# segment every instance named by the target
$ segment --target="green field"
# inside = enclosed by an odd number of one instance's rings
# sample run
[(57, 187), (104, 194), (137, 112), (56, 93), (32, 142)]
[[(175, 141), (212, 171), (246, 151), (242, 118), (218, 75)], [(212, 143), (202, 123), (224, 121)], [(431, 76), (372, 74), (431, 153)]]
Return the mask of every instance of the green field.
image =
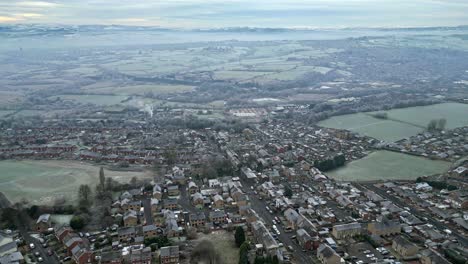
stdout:
[(359, 160), (353, 161), (338, 169), (328, 172), (327, 175), (337, 180), (350, 181), (361, 181), (384, 180), (413, 180), (420, 176), (431, 175), (444, 172), (449, 169), (450, 163), (443, 161), (431, 160), (421, 157), (388, 151), (377, 151)]
[(321, 126), (340, 129), (345, 129), (386, 141), (395, 141), (415, 135), (423, 131), (431, 119), (438, 119), (443, 118), (447, 119), (446, 130), (468, 125), (468, 105), (456, 103), (444, 103), (434, 105), (396, 109), (385, 111), (388, 115), (389, 119), (385, 120), (375, 118), (369, 115), (373, 113), (359, 113), (332, 117), (317, 124)]
[[(57, 198), (65, 197), (68, 202), (73, 202), (76, 197), (77, 190), (80, 184), (86, 184), (94, 185), (97, 184), (99, 167), (89, 164), (73, 161), (42, 161), (30, 160), (24, 161), (6, 160), (0, 162), (0, 191), (4, 193), (10, 201), (17, 202), (24, 198), (35, 204), (50, 204)], [(140, 177), (147, 177), (147, 172), (126, 172), (110, 171), (106, 170), (106, 175), (116, 180), (123, 182), (128, 182), (133, 176)]]

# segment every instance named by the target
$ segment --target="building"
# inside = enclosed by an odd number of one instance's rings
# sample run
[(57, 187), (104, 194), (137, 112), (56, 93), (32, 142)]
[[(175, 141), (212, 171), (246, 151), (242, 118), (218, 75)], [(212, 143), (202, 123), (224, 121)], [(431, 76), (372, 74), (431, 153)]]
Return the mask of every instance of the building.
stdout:
[(348, 238), (361, 234), (362, 230), (361, 224), (356, 222), (351, 223), (333, 226), (332, 233), (333, 236), (337, 239), (341, 239)]
[(272, 256), (275, 255), (279, 247), (278, 243), (277, 242), (273, 237), (270, 231), (266, 228), (265, 224), (261, 221), (253, 221), (251, 225), (254, 236), (258, 243), (262, 243), (263, 247), (267, 253), (268, 254)]
[(395, 251), (404, 259), (410, 258), (415, 256), (419, 253), (419, 248), (414, 244), (410, 242), (401, 236), (399, 236), (393, 239), (392, 248)]
[(195, 183), (191, 181), (190, 183), (189, 181), (188, 187), (188, 191), (190, 195), (194, 194), (194, 193), (198, 192), (198, 187)]
[(63, 243), (63, 239), (69, 234), (73, 231), (72, 230), (70, 227), (66, 226), (62, 226), (54, 228), (55, 236), (59, 242)]
[(121, 203), (121, 206), (124, 211), (128, 211), (132, 210), (138, 212), (140, 211), (141, 207), (141, 201), (131, 201), (127, 199), (123, 199)]
[(221, 224), (225, 222), (226, 218), (226, 216), (224, 210), (215, 210), (217, 211), (212, 211), (209, 213), (209, 217), (210, 221), (217, 224)]
[(162, 189), (157, 183), (153, 188), (153, 198), (160, 200), (161, 200), (162, 196)]
[(179, 207), (177, 199), (164, 199), (163, 202), (164, 209), (171, 210), (175, 210)]
[(146, 248), (142, 248), (132, 249), (129, 256), (130, 260), (129, 262), (132, 264), (150, 264), (152, 263), (152, 259), (151, 248), (149, 247), (144, 247)]
[(224, 200), (222, 196), (218, 194), (213, 197), (213, 199), (214, 207), (220, 209), (224, 208)]
[(133, 227), (124, 227), (119, 229), (118, 232), (118, 238), (120, 242), (126, 242), (130, 241), (136, 237), (136, 231), (135, 227), (131, 226)]
[(36, 222), (36, 231), (41, 232), (45, 232), (51, 227), (51, 223), (50, 214), (41, 214)]
[(151, 198), (150, 202), (151, 206), (151, 211), (153, 214), (159, 211), (160, 207), (159, 209), (159, 202), (160, 200), (155, 198)]
[(284, 215), (288, 223), (288, 226), (292, 228), (295, 228), (299, 217), (299, 214), (294, 210), (290, 208), (286, 210), (285, 209)]
[(177, 246), (169, 246), (167, 247), (162, 247), (160, 250), (160, 263), (163, 264), (178, 264), (179, 262), (179, 247)]
[(375, 221), (368, 224), (368, 230), (371, 234), (375, 235), (384, 236), (396, 235), (401, 233), (401, 224), (397, 221), (391, 221), (384, 218), (382, 221)]
[(189, 221), (191, 226), (196, 227), (202, 227), (205, 225), (206, 221), (206, 217), (204, 213), (202, 212), (196, 212), (198, 213), (193, 213), (189, 215)]
[(317, 257), (321, 263), (326, 264), (337, 264), (344, 263), (344, 262), (340, 256), (329, 246), (325, 244), (322, 244), (318, 247), (317, 252)]
[(193, 194), (191, 199), (194, 206), (198, 208), (203, 208), (204, 204), (204, 198), (202, 194), (198, 192), (194, 194)]
[(157, 237), (158, 233), (158, 227), (157, 227), (154, 225), (146, 225), (142, 227), (143, 235), (145, 239), (148, 238), (152, 238)]
[(431, 249), (428, 249), (421, 251), (421, 256), (420, 260), (421, 264), (449, 264), (451, 263), (440, 254), (437, 252)]
[(312, 238), (306, 230), (302, 229), (298, 229), (296, 232), (297, 242), (298, 240), (299, 246), (300, 244), (302, 248), (308, 250), (312, 249), (313, 245), (313, 241)]
[(178, 196), (180, 193), (178, 185), (171, 185), (167, 187), (168, 195), (171, 196)]
[(126, 227), (131, 226), (136, 226), (138, 223), (138, 217), (136, 211), (132, 210), (126, 211), (123, 217), (124, 226)]
[(93, 263), (95, 262), (94, 253), (80, 244), (81, 245), (76, 245), (72, 250), (72, 257), (76, 264), (84, 264)]
[(84, 240), (80, 237), (74, 233), (70, 233), (63, 239), (63, 243), (67, 250), (67, 253), (70, 257), (72, 254), (72, 249), (76, 247), (78, 245), (84, 244)]
[(109, 251), (107, 252), (102, 252), (100, 262), (100, 264), (122, 264), (123, 262), (123, 258), (121, 252), (117, 251)]

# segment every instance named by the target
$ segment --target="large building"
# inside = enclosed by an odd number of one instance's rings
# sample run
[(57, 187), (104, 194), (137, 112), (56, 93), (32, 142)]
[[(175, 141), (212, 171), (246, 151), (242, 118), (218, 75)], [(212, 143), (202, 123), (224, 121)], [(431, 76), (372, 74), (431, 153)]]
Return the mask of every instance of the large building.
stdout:
[(160, 263), (163, 264), (175, 264), (179, 263), (179, 247), (177, 246), (169, 246), (167, 247), (162, 247), (160, 250)]
[(401, 225), (398, 221), (394, 221), (383, 219), (381, 220), (383, 221), (375, 221), (368, 224), (368, 230), (371, 234), (376, 235), (385, 236), (396, 235), (401, 233)]
[(415, 256), (419, 253), (419, 248), (414, 244), (410, 242), (404, 238), (400, 236), (397, 237), (393, 239), (392, 248), (395, 251), (404, 259), (410, 258)]
[(322, 244), (318, 247), (317, 252), (317, 257), (320, 261), (321, 263), (326, 264), (339, 264), (344, 263), (344, 262), (340, 256), (329, 246), (325, 244)]
[(338, 225), (333, 226), (332, 233), (332, 234), (336, 239), (340, 239), (349, 238), (358, 235), (362, 233), (362, 227), (360, 223), (355, 222), (351, 223)]

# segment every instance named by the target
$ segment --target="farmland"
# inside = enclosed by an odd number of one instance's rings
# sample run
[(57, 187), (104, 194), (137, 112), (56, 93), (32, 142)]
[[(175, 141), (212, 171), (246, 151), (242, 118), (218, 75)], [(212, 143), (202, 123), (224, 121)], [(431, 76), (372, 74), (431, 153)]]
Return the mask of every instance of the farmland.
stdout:
[(348, 181), (362, 181), (385, 180), (413, 180), (421, 176), (428, 176), (446, 171), (449, 167), (450, 163), (443, 161), (431, 160), (424, 158), (410, 155), (387, 151), (376, 151), (366, 157), (359, 160), (353, 161), (340, 168), (329, 172), (328, 175), (337, 180)]
[[(76, 197), (76, 193), (80, 184), (88, 184), (93, 185), (97, 183), (99, 166), (72, 161), (20, 161), (6, 160), (0, 162), (0, 191), (4, 193), (13, 202), (17, 202), (24, 198), (35, 204), (44, 204), (53, 202), (55, 199), (65, 197), (68, 202), (72, 202)], [(146, 177), (150, 175), (146, 172), (128, 172), (112, 171), (106, 170), (106, 176), (111, 177), (116, 180), (122, 182), (128, 182), (133, 176), (140, 177)]]
[(359, 113), (348, 115), (336, 116), (323, 121), (319, 122), (320, 126), (335, 128), (340, 129), (345, 129), (386, 141), (395, 141), (415, 135), (423, 131), (431, 119), (436, 119), (445, 118), (447, 121), (446, 128), (450, 129), (463, 126), (468, 125), (468, 120), (467, 116), (468, 110), (468, 105), (455, 103), (440, 104), (425, 106), (396, 109), (385, 111), (388, 115), (388, 119), (378, 119), (371, 116), (372, 113)]

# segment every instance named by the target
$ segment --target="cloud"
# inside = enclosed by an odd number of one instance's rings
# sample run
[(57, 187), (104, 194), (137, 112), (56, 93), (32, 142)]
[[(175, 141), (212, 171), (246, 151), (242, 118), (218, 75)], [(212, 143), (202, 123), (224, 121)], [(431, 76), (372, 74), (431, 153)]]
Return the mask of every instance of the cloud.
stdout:
[(24, 7), (34, 7), (45, 8), (56, 7), (60, 6), (60, 4), (51, 2), (39, 1), (24, 1), (16, 3), (17, 6)]
[[(21, 19), (24, 23), (77, 24), (118, 24), (181, 27), (234, 27), (238, 26), (265, 27), (396, 27), (429, 26), (452, 26), (466, 24), (468, 20), (468, 1), (464, 0), (358, 0), (219, 0), (42, 0), (0, 0), (0, 15), (5, 20), (14, 20)], [(20, 15), (22, 14), (45, 14), (43, 15)], [(435, 16), (440, 19), (430, 19)]]
[(0, 23), (10, 23), (19, 22), (21, 19), (14, 17), (4, 16), (0, 16)]
[(35, 13), (22, 13), (18, 14), (15, 14), (15, 17), (33, 18), (39, 18), (44, 16), (43, 14)]

